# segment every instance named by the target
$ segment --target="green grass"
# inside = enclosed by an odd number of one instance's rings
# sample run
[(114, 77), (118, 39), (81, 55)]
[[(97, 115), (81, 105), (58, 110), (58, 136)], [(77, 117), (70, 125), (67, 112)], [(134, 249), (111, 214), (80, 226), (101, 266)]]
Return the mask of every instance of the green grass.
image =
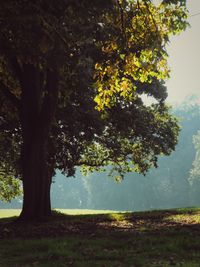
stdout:
[[(70, 215), (81, 215), (98, 214), (106, 214), (115, 212), (116, 211), (108, 210), (98, 210), (80, 209), (54, 209), (62, 213)], [(19, 209), (0, 209), (0, 219), (3, 218), (11, 217), (15, 216), (19, 216), (21, 210)]]
[(163, 267), (177, 266), (188, 267), (200, 267), (200, 209), (175, 209), (172, 210), (130, 213), (115, 213), (108, 211), (87, 211), (61, 210), (65, 213), (55, 213), (52, 220), (46, 223), (22, 224), (17, 225), (8, 223), (10, 218), (5, 219), (6, 215), (12, 216), (17, 215), (16, 211), (6, 211), (0, 210), (0, 252), (0, 267), (26, 267), (31, 266), (46, 267), (61, 266), (88, 267), (92, 266), (107, 267), (138, 267), (142, 266)]
[(18, 209), (0, 209), (0, 218), (4, 218), (16, 216), (19, 216), (20, 212), (20, 210)]

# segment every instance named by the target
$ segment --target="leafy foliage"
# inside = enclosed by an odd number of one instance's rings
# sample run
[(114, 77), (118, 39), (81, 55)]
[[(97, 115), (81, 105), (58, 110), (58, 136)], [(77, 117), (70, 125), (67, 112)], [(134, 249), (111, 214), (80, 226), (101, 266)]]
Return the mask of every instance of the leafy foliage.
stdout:
[(112, 178), (107, 176), (111, 168), (105, 166), (106, 172), (99, 173), (95, 172), (85, 177), (77, 172), (76, 179), (70, 179), (66, 184), (65, 177), (57, 172), (55, 182), (52, 186), (52, 203), (53, 207), (71, 208), (94, 209), (129, 210), (138, 210), (161, 209), (194, 206), (199, 206), (200, 200), (200, 187), (198, 178), (192, 183), (187, 181), (191, 167), (195, 157), (196, 152), (192, 143), (193, 136), (198, 132), (200, 120), (200, 107), (192, 102), (188, 101), (173, 109), (173, 114), (178, 117), (181, 128), (179, 136), (179, 141), (175, 151), (168, 157), (158, 157), (158, 164), (159, 168), (156, 169), (152, 168), (145, 176), (130, 172), (124, 176), (124, 181), (120, 183), (113, 182)]
[(22, 194), (21, 185), (20, 181), (16, 179), (12, 176), (5, 175), (4, 173), (2, 174), (0, 174), (0, 189), (1, 187), (0, 200), (2, 201), (10, 202), (13, 198), (18, 197)]
[(98, 93), (95, 99), (98, 110), (113, 106), (117, 102), (119, 97), (128, 101), (136, 99), (140, 93), (137, 82), (146, 83), (152, 83), (153, 80), (163, 80), (169, 76), (169, 70), (167, 64), (167, 59), (166, 44), (169, 40), (169, 35), (176, 34), (185, 29), (187, 25), (185, 20), (187, 16), (185, 12), (185, 7), (178, 1), (175, 2), (180, 6), (170, 6), (170, 2), (164, 1), (157, 7), (150, 1), (118, 1), (121, 14), (121, 18), (118, 13), (112, 17), (112, 21), (114, 21), (113, 30), (115, 34), (103, 44), (102, 49), (104, 56), (103, 61), (96, 63), (95, 67), (96, 71), (95, 75), (96, 81), (95, 85), (98, 89)]

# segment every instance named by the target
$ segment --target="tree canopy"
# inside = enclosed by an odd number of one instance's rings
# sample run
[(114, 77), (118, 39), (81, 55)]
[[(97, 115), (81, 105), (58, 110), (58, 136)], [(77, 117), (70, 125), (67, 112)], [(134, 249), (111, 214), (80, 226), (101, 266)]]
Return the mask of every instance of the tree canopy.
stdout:
[[(31, 218), (48, 215), (50, 208), (50, 189), (51, 179), (57, 168), (69, 177), (74, 174), (76, 166), (82, 166), (87, 171), (110, 165), (114, 176), (116, 171), (122, 177), (125, 172), (133, 171), (144, 173), (152, 166), (157, 166), (157, 156), (161, 154), (169, 155), (175, 147), (179, 128), (176, 120), (170, 113), (165, 101), (167, 95), (164, 81), (169, 75), (166, 47), (170, 35), (179, 33), (187, 27), (185, 1), (163, 1), (158, 5), (154, 5), (152, 1), (99, 0), (91, 1), (84, 0), (36, 1), (32, 2), (11, 0), (2, 3), (0, 13), (0, 70), (1, 74), (0, 81), (0, 169), (3, 174), (23, 179), (24, 199), (22, 217)], [(146, 106), (143, 95), (150, 96), (156, 100), (154, 104)]]

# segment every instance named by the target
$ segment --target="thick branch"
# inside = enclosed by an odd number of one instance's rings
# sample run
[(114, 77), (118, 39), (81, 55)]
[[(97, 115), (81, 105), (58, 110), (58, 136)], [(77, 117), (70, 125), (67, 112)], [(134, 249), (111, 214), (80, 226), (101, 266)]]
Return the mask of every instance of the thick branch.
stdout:
[(124, 22), (124, 14), (122, 6), (119, 0), (117, 2), (120, 10), (121, 20), (121, 27), (122, 33), (126, 34), (125, 33)]
[(4, 95), (13, 105), (19, 109), (20, 107), (20, 101), (10, 90), (1, 80), (0, 83), (0, 89)]
[(45, 92), (46, 94), (44, 98), (42, 106), (40, 115), (41, 119), (41, 123), (44, 124), (45, 122), (46, 126), (48, 123), (50, 128), (53, 121), (55, 113), (58, 96), (58, 74), (56, 70), (52, 71), (53, 70), (47, 70), (47, 79), (45, 88)]
[(125, 25), (124, 11), (122, 5), (119, 0), (117, 0), (118, 5), (119, 7), (121, 23), (121, 31), (124, 39), (124, 43), (127, 48), (127, 39)]
[(20, 83), (21, 85), (22, 83), (22, 71), (19, 63), (16, 57), (11, 57), (9, 61), (10, 61), (11, 67), (15, 76), (16, 76)]

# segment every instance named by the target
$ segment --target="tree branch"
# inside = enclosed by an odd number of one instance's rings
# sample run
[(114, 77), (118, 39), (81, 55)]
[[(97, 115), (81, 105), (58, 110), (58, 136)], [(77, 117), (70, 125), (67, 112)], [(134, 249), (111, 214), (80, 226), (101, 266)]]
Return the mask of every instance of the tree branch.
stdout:
[(84, 161), (80, 160), (81, 161), (77, 162), (76, 166), (86, 165), (88, 167), (95, 167), (93, 168), (98, 167), (96, 168), (101, 167), (107, 166), (107, 162), (110, 160), (111, 162), (111, 159), (109, 155), (108, 157), (104, 158), (99, 162), (91, 162), (90, 160), (90, 162), (86, 160), (87, 161), (82, 160)]
[(20, 101), (10, 90), (1, 80), (0, 82), (0, 89), (5, 97), (17, 108), (20, 109)]
[(55, 113), (58, 99), (58, 74), (56, 70), (55, 69), (53, 70), (47, 70), (46, 85), (44, 90), (45, 94), (41, 108), (40, 115), (42, 125), (46, 124), (46, 130), (48, 130), (51, 128)]
[(157, 24), (151, 11), (147, 2), (145, 0), (144, 3), (150, 15), (155, 27), (156, 31), (158, 34), (159, 36), (159, 30)]
[(15, 76), (17, 77), (21, 85), (22, 83), (22, 70), (20, 65), (16, 57), (12, 57), (11, 59), (10, 57), (10, 61), (11, 67)]
[(120, 2), (120, 0), (117, 0), (118, 5), (120, 13), (121, 25), (121, 30), (124, 40), (125, 45), (127, 46), (127, 39), (125, 26), (124, 23), (125, 25), (124, 13), (122, 5)]

